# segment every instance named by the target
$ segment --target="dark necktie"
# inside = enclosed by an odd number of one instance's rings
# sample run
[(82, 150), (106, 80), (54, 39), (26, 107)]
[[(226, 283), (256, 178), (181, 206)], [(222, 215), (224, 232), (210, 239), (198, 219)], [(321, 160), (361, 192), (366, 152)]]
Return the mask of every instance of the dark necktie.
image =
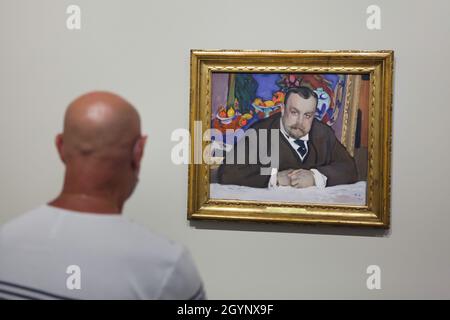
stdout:
[(299, 147), (298, 146), (297, 150), (303, 159), (304, 158), (307, 152), (306, 144), (304, 140), (303, 140), (298, 139), (294, 141)]

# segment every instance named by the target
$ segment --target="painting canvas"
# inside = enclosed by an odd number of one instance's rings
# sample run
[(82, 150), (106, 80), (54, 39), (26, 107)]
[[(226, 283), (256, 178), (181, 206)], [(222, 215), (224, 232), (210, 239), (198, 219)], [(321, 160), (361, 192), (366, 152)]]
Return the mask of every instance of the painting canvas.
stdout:
[[(225, 199), (283, 201), (298, 203), (319, 203), (365, 205), (366, 201), (369, 90), (370, 76), (366, 74), (359, 75), (347, 74), (265, 73), (213, 73), (211, 79), (212, 96), (211, 103), (211, 127), (221, 132), (223, 136), (216, 140), (217, 134), (212, 137), (213, 145), (211, 155), (215, 161), (210, 167), (210, 198)], [(353, 171), (335, 181), (327, 178), (327, 182), (306, 187), (295, 185), (269, 185), (270, 175), (266, 175), (265, 179), (253, 179), (252, 175), (261, 175), (258, 170), (247, 170), (243, 167), (251, 161), (247, 158), (239, 165), (224, 163), (226, 151), (233, 149), (237, 153), (237, 146), (246, 136), (247, 129), (261, 128), (262, 123), (271, 122), (271, 127), (277, 127), (271, 119), (286, 126), (290, 110), (286, 110), (285, 101), (286, 92), (301, 87), (310, 89), (314, 94), (314, 110), (312, 130), (302, 133), (309, 138), (305, 145), (306, 151), (304, 156), (297, 150), (299, 145), (289, 143), (289, 135), (279, 134), (280, 144), (278, 171), (304, 169), (315, 169), (317, 175), (321, 174), (320, 167), (331, 167), (325, 169), (331, 176), (334, 164), (339, 171), (342, 166), (339, 159), (333, 159), (332, 149), (330, 160), (316, 153), (323, 147), (319, 144), (329, 142), (311, 137), (319, 123), (329, 127), (336, 140), (348, 154), (349, 165), (355, 166)], [(303, 116), (299, 114), (294, 125), (302, 126)], [(262, 143), (256, 140), (249, 143)]]

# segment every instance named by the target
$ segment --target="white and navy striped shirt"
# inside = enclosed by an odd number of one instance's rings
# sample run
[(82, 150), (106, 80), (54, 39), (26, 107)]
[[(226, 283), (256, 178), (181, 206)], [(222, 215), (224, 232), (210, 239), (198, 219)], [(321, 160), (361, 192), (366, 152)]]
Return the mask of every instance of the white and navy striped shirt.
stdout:
[(201, 279), (189, 253), (184, 247), (152, 233), (143, 227), (129, 221), (121, 215), (113, 215), (82, 213), (44, 205), (23, 215), (0, 227), (0, 298), (8, 299), (206, 299)]

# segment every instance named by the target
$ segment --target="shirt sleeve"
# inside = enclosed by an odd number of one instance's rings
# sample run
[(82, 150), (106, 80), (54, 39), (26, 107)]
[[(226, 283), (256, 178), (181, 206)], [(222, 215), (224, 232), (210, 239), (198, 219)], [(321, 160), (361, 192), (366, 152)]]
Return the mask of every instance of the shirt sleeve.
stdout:
[(271, 174), (270, 179), (268, 184), (268, 188), (276, 188), (277, 186), (277, 177), (278, 169), (276, 168), (271, 168)]
[(315, 184), (318, 188), (322, 188), (322, 189), (326, 187), (327, 179), (327, 177), (321, 173), (321, 172), (316, 169), (310, 169), (310, 171), (312, 171), (314, 178)]
[(182, 247), (180, 254), (171, 271), (162, 289), (159, 300), (206, 300), (206, 295), (201, 278), (189, 252), (186, 248)]

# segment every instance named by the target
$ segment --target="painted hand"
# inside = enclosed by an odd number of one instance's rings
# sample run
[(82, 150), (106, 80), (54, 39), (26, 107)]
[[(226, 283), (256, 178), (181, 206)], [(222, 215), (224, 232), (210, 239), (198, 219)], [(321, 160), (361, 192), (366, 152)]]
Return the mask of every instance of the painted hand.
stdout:
[(289, 175), (289, 174), (295, 170), (292, 169), (287, 169), (289, 170), (279, 171), (277, 174), (277, 185), (282, 186), (290, 186), (291, 184), (291, 179)]
[(312, 171), (303, 169), (297, 169), (288, 174), (290, 178), (291, 182), (290, 183), (291, 186), (297, 188), (303, 188), (310, 187), (315, 185), (314, 175), (313, 175)]

